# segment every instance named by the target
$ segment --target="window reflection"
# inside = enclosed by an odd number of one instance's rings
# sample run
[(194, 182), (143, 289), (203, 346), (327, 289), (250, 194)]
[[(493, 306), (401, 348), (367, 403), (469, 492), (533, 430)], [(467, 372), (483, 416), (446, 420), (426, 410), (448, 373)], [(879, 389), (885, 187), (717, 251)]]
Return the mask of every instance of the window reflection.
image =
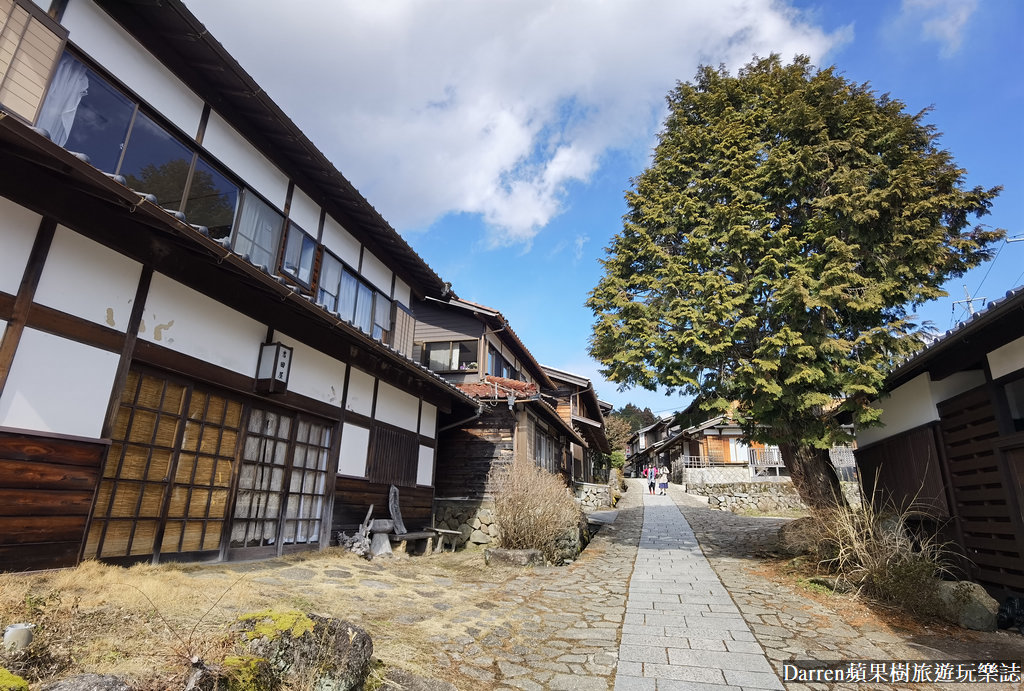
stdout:
[(184, 211), (190, 223), (206, 226), (209, 230), (210, 236), (217, 239), (229, 236), (236, 212), (239, 198), (239, 188), (211, 165), (201, 158), (197, 158), (191, 181)]
[(86, 154), (92, 165), (106, 172), (116, 172), (132, 118), (136, 108), (135, 104), (72, 55), (65, 53), (62, 57), (50, 86), (36, 125), (48, 132), (52, 141), (69, 150)]
[(155, 195), (159, 205), (171, 209), (180, 209), (193, 154), (189, 148), (168, 133), (145, 114), (140, 112), (136, 116), (126, 148), (124, 157), (119, 173), (124, 176), (129, 187), (138, 191)]

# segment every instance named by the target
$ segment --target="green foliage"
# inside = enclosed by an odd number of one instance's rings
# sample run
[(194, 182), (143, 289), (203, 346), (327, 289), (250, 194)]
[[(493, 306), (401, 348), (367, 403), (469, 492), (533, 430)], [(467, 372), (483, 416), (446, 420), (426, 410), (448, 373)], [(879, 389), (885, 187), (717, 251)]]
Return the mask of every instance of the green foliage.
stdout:
[(753, 61), (732, 77), (722, 68), (701, 67), (693, 83), (680, 83), (668, 96), (669, 113), (650, 167), (633, 181), (623, 228), (607, 250), (603, 276), (586, 303), (596, 316), (589, 352), (604, 364), (603, 375), (625, 386), (664, 387), (697, 395), (705, 412), (723, 412), (737, 400), (736, 416), (750, 439), (771, 443), (796, 443), (823, 448), (846, 437), (837, 419), (844, 412), (862, 426), (876, 423), (879, 412), (868, 405), (892, 367), (920, 347), (910, 310), (945, 293), (941, 285), (990, 257), (990, 245), (1005, 232), (968, 226), (968, 218), (986, 214), (1000, 187), (964, 189), (965, 172), (937, 142), (939, 133), (923, 121), (927, 111), (908, 115), (902, 102), (845, 80), (831, 68), (818, 71), (803, 56), (787, 66), (774, 56)]
[(625, 465), (626, 459), (625, 452), (616, 450), (612, 452), (611, 456), (611, 464), (612, 468), (620, 471)]
[(251, 629), (245, 632), (246, 640), (261, 638), (274, 639), (287, 632), (293, 638), (297, 638), (306, 633), (313, 631), (315, 624), (305, 613), (296, 610), (282, 611), (265, 610), (259, 612), (244, 614), (238, 617), (239, 622), (252, 622)]

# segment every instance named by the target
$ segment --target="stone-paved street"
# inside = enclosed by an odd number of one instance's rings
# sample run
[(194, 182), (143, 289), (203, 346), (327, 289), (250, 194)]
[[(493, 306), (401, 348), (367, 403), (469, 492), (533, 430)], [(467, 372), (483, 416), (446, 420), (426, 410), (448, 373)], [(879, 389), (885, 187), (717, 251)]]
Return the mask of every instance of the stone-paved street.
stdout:
[[(353, 556), (313, 557), (303, 561), (208, 565), (195, 570), (191, 577), (226, 579), (243, 572), (259, 597), (300, 599), (318, 611), (346, 617), (369, 630), (381, 660), (454, 685), (459, 691), (510, 690), (713, 689), (778, 688), (782, 661), (790, 659), (900, 659), (1024, 658), (1024, 636), (1004, 633), (910, 638), (908, 633), (892, 630), (873, 615), (852, 617), (842, 608), (809, 596), (791, 583), (774, 581), (763, 572), (760, 557), (773, 551), (777, 527), (787, 519), (746, 517), (715, 510), (672, 486), (668, 497), (651, 497), (640, 480), (630, 480), (613, 524), (603, 527), (578, 560), (569, 566), (528, 569), (484, 567), (480, 552), (367, 562)], [(785, 683), (786, 690), (884, 688), (876, 686), (809, 685)], [(254, 600), (248, 607), (267, 606)]]

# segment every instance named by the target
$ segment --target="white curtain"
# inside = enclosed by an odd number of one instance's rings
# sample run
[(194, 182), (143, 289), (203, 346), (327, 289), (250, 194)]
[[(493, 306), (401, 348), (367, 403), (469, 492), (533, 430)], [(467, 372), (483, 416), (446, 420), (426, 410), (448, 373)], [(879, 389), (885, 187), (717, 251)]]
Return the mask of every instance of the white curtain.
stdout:
[(67, 143), (81, 99), (88, 93), (89, 81), (87, 75), (87, 67), (66, 53), (61, 60), (49, 89), (38, 120), (37, 126), (47, 131), (52, 141), (62, 147)]
[(266, 266), (272, 273), (275, 269), (274, 262), (283, 218), (272, 209), (254, 196), (246, 194), (239, 220), (237, 235), (234, 245), (235, 251), (239, 254), (248, 254), (253, 263)]

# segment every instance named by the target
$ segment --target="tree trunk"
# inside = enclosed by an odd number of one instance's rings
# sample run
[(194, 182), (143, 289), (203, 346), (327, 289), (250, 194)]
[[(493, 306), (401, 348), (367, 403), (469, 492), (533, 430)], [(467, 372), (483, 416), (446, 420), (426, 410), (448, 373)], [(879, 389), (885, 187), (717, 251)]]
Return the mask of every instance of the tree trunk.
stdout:
[(785, 465), (790, 472), (793, 484), (805, 505), (812, 510), (830, 509), (846, 505), (838, 477), (827, 450), (799, 444), (781, 444), (779, 448)]

